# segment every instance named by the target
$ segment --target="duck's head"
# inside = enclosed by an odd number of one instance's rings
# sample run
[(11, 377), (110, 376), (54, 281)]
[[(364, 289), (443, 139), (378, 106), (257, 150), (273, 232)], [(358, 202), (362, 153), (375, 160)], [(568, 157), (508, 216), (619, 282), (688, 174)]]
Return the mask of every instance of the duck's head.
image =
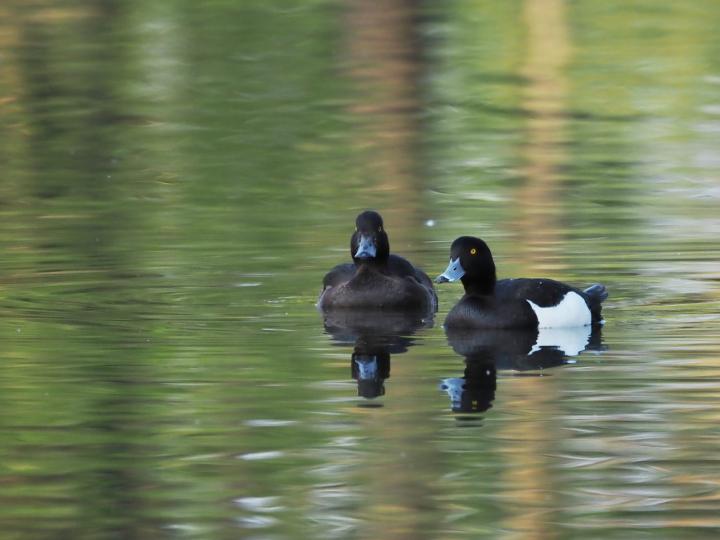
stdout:
[(376, 211), (365, 211), (358, 215), (356, 219), (356, 229), (352, 236), (350, 245), (352, 258), (356, 263), (379, 262), (383, 262), (387, 260), (389, 256), (389, 241), (384, 229), (382, 217)]
[(461, 280), (467, 293), (490, 294), (494, 291), (496, 279), (496, 273), (494, 261), (489, 248), (485, 242), (477, 237), (464, 236), (456, 239), (452, 244), (450, 250), (450, 261), (445, 271), (435, 279), (436, 283), (451, 282)]

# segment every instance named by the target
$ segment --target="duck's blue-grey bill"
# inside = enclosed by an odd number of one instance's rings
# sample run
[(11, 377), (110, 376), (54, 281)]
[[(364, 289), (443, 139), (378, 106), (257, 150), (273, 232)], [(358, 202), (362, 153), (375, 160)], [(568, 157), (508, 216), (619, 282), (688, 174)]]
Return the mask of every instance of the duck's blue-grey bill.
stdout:
[(465, 271), (461, 265), (459, 257), (454, 260), (451, 259), (449, 264), (445, 271), (441, 275), (436, 278), (436, 283), (452, 282), (464, 277)]
[(376, 258), (376, 247), (374, 242), (372, 238), (361, 234), (358, 248), (354, 256), (356, 258), (362, 259), (367, 258)]

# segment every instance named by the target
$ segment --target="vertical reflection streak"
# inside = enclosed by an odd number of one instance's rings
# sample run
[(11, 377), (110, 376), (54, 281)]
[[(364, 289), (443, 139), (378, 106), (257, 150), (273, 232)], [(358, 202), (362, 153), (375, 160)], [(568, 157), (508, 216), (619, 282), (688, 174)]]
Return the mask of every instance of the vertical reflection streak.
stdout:
[[(345, 55), (343, 67), (356, 90), (350, 112), (356, 123), (356, 148), (367, 157), (366, 174), (362, 196), (363, 201), (378, 201), (380, 211), (386, 209), (386, 224), (392, 238), (391, 251), (403, 254), (421, 241), (423, 214), (423, 181), (419, 166), (422, 98), (419, 83), (423, 72), (422, 42), (419, 30), (421, 1), (415, 0), (390, 0), (380, 3), (367, 0), (349, 0), (344, 16)], [(437, 469), (438, 454), (427, 441), (429, 434), (419, 430), (423, 420), (416, 417), (421, 409), (413, 405), (420, 397), (413, 382), (417, 377), (418, 366), (404, 360), (394, 365), (393, 399), (406, 406), (394, 415), (382, 415), (375, 409), (360, 409), (356, 412), (370, 435), (383, 443), (375, 452), (366, 455), (361, 465), (364, 482), (372, 496), (360, 510), (366, 536), (393, 539), (407, 538), (418, 539), (434, 537), (433, 507), (435, 499), (430, 472)]]
[(382, 208), (393, 209), (388, 220), (396, 247), (402, 248), (419, 240), (417, 232), (422, 221), (423, 181), (418, 167), (421, 125), (419, 118), (422, 102), (419, 83), (423, 72), (422, 41), (419, 33), (420, 3), (416, 0), (389, 0), (381, 5), (367, 0), (350, 0), (345, 15), (345, 68), (356, 89), (355, 99), (349, 110), (358, 123), (356, 146), (368, 157), (366, 187), (369, 199), (382, 193)]
[[(561, 224), (558, 219), (561, 208), (562, 186), (558, 168), (566, 161), (564, 146), (566, 138), (565, 110), (568, 91), (568, 84), (564, 71), (571, 53), (563, 0), (525, 0), (523, 13), (528, 39), (527, 57), (522, 72), (528, 81), (523, 100), (523, 108), (529, 112), (526, 143), (523, 149), (523, 184), (516, 193), (519, 217), (514, 224), (518, 236), (524, 240), (518, 244), (525, 272), (531, 274), (548, 268), (544, 245), (558, 246), (561, 242)], [(522, 538), (540, 539), (553, 538), (555, 534), (550, 527), (553, 489), (546, 456), (552, 453), (552, 441), (556, 439), (554, 432), (548, 432), (548, 419), (554, 418), (553, 403), (557, 390), (552, 377), (531, 377), (514, 380), (508, 386), (519, 409), (526, 409), (532, 400), (534, 414), (527, 421), (511, 423), (504, 428), (503, 438), (517, 442), (505, 455), (509, 465), (502, 483), (507, 499), (514, 501), (514, 507), (522, 510), (509, 513), (503, 527)]]
[(568, 82), (564, 70), (570, 58), (571, 50), (563, 0), (526, 0), (524, 7), (524, 17), (528, 38), (528, 54), (522, 72), (528, 81), (525, 90), (523, 108), (529, 112), (527, 125), (526, 144), (522, 150), (524, 183), (516, 195), (519, 217), (514, 226), (519, 237), (524, 239), (519, 248), (525, 250), (521, 259), (527, 263), (527, 271), (535, 271), (549, 267), (542, 264), (546, 257), (542, 250), (543, 246), (558, 246), (561, 241), (561, 230), (558, 218), (562, 203), (562, 188), (559, 168), (567, 159), (564, 146), (566, 139), (566, 103), (568, 91)]

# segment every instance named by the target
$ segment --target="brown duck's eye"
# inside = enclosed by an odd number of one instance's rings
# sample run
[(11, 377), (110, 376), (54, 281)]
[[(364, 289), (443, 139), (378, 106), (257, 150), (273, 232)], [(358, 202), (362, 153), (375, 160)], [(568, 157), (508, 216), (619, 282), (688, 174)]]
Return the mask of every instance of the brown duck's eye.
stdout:
[(378, 228), (378, 232), (382, 232), (383, 228), (384, 227), (380, 226)]
[(472, 255), (476, 255), (477, 253), (477, 249), (475, 248), (471, 248), (470, 253)]

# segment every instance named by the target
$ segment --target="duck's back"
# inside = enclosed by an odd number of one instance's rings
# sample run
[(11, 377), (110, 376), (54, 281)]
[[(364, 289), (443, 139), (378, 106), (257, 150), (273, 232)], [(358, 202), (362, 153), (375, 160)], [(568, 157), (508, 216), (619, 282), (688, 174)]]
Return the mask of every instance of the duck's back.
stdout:
[(540, 321), (540, 325), (559, 326), (573, 326), (576, 322), (581, 325), (602, 323), (601, 304), (608, 296), (607, 290), (603, 285), (595, 284), (583, 290), (578, 289), (564, 283), (550, 279), (542, 278), (519, 278), (501, 280), (496, 283), (495, 294), (499, 301), (509, 302), (515, 300), (525, 300), (534, 303), (533, 308), (538, 318), (546, 318), (546, 322)]
[(497, 282), (495, 288), (495, 296), (499, 301), (520, 300), (529, 300), (541, 307), (549, 307), (557, 305), (565, 296), (569, 292), (576, 292), (581, 294), (581, 292), (566, 284), (551, 279), (533, 278), (516, 278), (514, 279), (504, 279)]
[(582, 291), (558, 281), (547, 279), (520, 278), (500, 280), (496, 283), (494, 294), (486, 296), (472, 295), (465, 295), (449, 314), (445, 322), (447, 328), (512, 328), (584, 326), (601, 322), (601, 303), (608, 295), (603, 285), (594, 285)]
[(397, 255), (391, 254), (388, 259), (387, 266), (387, 274), (399, 277), (403, 277), (407, 276), (414, 277), (431, 288), (433, 288), (432, 282), (424, 272), (415, 267), (406, 259)]
[(538, 327), (539, 319), (528, 300), (543, 308), (556, 305), (572, 288), (562, 283), (545, 279), (518, 278), (500, 280), (495, 284), (494, 294), (485, 296), (466, 294), (447, 316), (446, 323), (447, 328), (477, 328), (498, 329)]
[(437, 296), (432, 281), (426, 273), (414, 266), (408, 261), (402, 257), (391, 254), (388, 263), (388, 268), (391, 274), (400, 277), (411, 277), (417, 281), (422, 287), (426, 289), (429, 295), (432, 299), (433, 307), (434, 312), (437, 308)]

